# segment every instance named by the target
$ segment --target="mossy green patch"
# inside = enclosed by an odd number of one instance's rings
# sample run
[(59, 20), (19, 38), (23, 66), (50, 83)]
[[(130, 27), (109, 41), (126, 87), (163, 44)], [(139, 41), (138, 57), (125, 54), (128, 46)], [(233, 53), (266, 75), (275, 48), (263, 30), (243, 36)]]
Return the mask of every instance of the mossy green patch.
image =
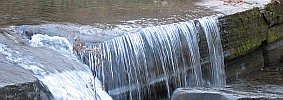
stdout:
[(240, 42), (240, 44), (234, 52), (232, 52), (234, 57), (237, 57), (245, 54), (254, 50), (260, 46), (263, 40), (264, 39), (258, 38), (251, 38), (251, 39), (244, 41), (243, 40), (241, 44)]
[(272, 30), (269, 30), (268, 36), (267, 39), (269, 43), (276, 41), (278, 39), (279, 39), (278, 33)]
[(262, 11), (266, 19), (266, 20), (270, 27), (271, 27), (275, 25), (282, 24), (283, 22), (283, 6), (280, 4), (279, 3), (273, 4), (270, 3), (269, 5), (268, 3)]
[(226, 43), (223, 51), (227, 51), (232, 55), (228, 55), (230, 56), (225, 58), (227, 59), (231, 59), (249, 53), (247, 52), (251, 52), (259, 47), (263, 41), (267, 39), (268, 27), (268, 26), (264, 20), (259, 8), (253, 8), (253, 9), (238, 13), (226, 16), (220, 19), (225, 19), (223, 23), (225, 23), (226, 26), (222, 29), (222, 40)]
[(283, 38), (283, 25), (278, 25), (278, 26), (270, 28), (267, 36), (268, 43), (270, 43), (278, 40), (279, 39)]

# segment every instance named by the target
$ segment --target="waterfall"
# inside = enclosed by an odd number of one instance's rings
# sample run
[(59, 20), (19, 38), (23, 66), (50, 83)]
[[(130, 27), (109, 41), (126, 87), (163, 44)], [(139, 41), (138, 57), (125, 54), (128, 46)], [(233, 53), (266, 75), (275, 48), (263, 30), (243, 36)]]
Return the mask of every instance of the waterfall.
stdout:
[[(164, 87), (168, 98), (173, 90), (179, 87), (191, 87), (214, 86), (224, 86), (226, 82), (225, 81), (224, 60), (219, 30), (217, 25), (218, 21), (216, 16), (212, 16), (190, 21), (158, 26), (145, 28), (127, 32), (123, 35), (109, 40), (95, 43), (84, 43), (86, 49), (78, 54), (79, 58), (85, 63), (93, 68), (97, 75), (102, 81), (103, 86), (114, 99), (143, 99), (143, 97), (158, 97), (157, 92), (159, 92), (160, 86)], [(200, 52), (200, 44), (202, 33), (205, 35), (206, 45), (209, 54), (207, 59), (209, 73), (204, 74), (201, 62), (205, 60)], [(207, 79), (203, 77), (209, 77)], [(92, 63), (97, 63), (96, 65)]]
[(207, 41), (209, 54), (210, 66), (211, 67), (210, 70), (209, 74), (210, 80), (210, 84), (214, 86), (222, 86), (226, 85), (226, 79), (224, 67), (224, 59), (223, 52), (220, 35), (219, 29), (217, 26), (217, 20), (216, 22), (215, 18), (209, 17), (201, 20), (199, 20), (200, 24), (203, 29)]

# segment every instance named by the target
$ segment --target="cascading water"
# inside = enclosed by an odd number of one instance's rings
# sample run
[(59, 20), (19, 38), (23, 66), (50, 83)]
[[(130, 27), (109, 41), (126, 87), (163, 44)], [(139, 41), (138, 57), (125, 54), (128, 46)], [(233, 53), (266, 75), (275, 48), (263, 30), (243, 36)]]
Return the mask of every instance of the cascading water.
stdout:
[[(39, 73), (38, 77), (49, 89), (53, 93), (55, 98), (62, 99), (96, 99), (96, 97), (103, 98), (106, 94), (106, 98), (111, 99), (102, 89), (106, 89), (111, 96), (115, 99), (138, 99), (155, 98), (170, 97), (173, 90), (180, 87), (225, 86), (225, 81), (224, 62), (219, 31), (217, 23), (217, 17), (206, 17), (201, 19), (171, 24), (126, 31), (124, 35), (120, 35), (114, 38), (100, 41), (88, 42), (93, 34), (86, 34), (90, 31), (82, 31), (75, 41), (74, 48), (69, 44), (67, 39), (55, 36), (51, 37), (42, 34), (58, 35), (57, 34), (64, 36), (64, 33), (69, 38), (77, 35), (71, 32), (77, 32), (76, 29), (64, 31), (60, 30), (60, 25), (41, 25), (37, 30), (37, 26), (31, 27), (31, 31), (24, 32), (33, 35), (30, 41), (32, 47), (46, 47), (55, 50), (67, 58), (77, 61), (71, 53), (72, 49), (79, 59), (91, 68), (92, 74), (90, 70), (63, 72), (49, 72), (44, 69), (45, 64), (23, 63), (23, 67), (34, 71), (36, 75)], [(67, 82), (72, 82), (68, 87), (64, 86), (65, 82), (59, 79), (63, 79)], [(94, 81), (93, 76), (98, 77), (101, 81), (101, 87), (98, 80)], [(84, 86), (92, 81), (94, 86)], [(8, 57), (12, 61), (18, 61), (19, 65), (21, 60), (11, 59)], [(204, 55), (201, 50), (209, 51)], [(55, 80), (59, 85), (54, 84), (51, 80)], [(91, 87), (96, 87), (96, 91), (93, 91)], [(33, 61), (36, 59), (31, 59), (23, 61)], [(30, 26), (23, 26), (24, 30)], [(45, 29), (51, 26), (51, 30)], [(165, 91), (165, 93), (158, 93)], [(42, 32), (44, 33), (38, 34), (36, 34)], [(75, 93), (79, 91), (81, 93)], [(205, 42), (205, 44), (200, 43)], [(18, 56), (13, 57), (17, 58)]]
[[(92, 49), (96, 50), (99, 57), (91, 57), (98, 55), (93, 55), (93, 51), (85, 50), (79, 53), (81, 60), (92, 67), (94, 62), (101, 62), (98, 66), (94, 66), (95, 71), (100, 79), (102, 80), (103, 87), (105, 87), (109, 94), (113, 96), (116, 99), (141, 99), (145, 97), (151, 97), (156, 98), (158, 90), (154, 89), (163, 84), (166, 89), (167, 98), (169, 97), (174, 88), (192, 86), (190, 87), (208, 86), (224, 86), (225, 82), (224, 59), (221, 45), (221, 41), (217, 21), (217, 17), (207, 17), (193, 21), (190, 21), (166, 25), (145, 28), (135, 31), (126, 32), (125, 35), (109, 40), (97, 43), (86, 43), (85, 45), (86, 49)], [(210, 72), (207, 74), (203, 74), (201, 62), (200, 49), (199, 44), (201, 31), (205, 34), (205, 36), (209, 53), (209, 68)], [(92, 58), (100, 58), (100, 61), (97, 61)], [(203, 77), (209, 77), (209, 79), (203, 79)]]
[(221, 87), (226, 85), (226, 79), (224, 67), (224, 59), (223, 52), (220, 35), (219, 30), (219, 29), (217, 26), (217, 22), (215, 19), (215, 18), (208, 17), (201, 20), (199, 20), (199, 22), (203, 30), (207, 41), (209, 54), (210, 72), (209, 73), (210, 81), (210, 85), (215, 86)]
[[(77, 60), (75, 56), (72, 55), (71, 51), (70, 51), (72, 47), (66, 38), (59, 37), (55, 36), (56, 37), (50, 37), (46, 35), (37, 34), (33, 36), (31, 40), (29, 41), (32, 47), (20, 47), (20, 49), (17, 47), (10, 47), (4, 44), (0, 43), (0, 53), (6, 55), (6, 59), (10, 62), (14, 63), (26, 69), (31, 70), (34, 74), (48, 89), (52, 95), (52, 97), (48, 99), (61, 100), (111, 100), (112, 98), (102, 89), (101, 82), (96, 78), (94, 78), (87, 66), (84, 65)], [(57, 62), (43, 60), (41, 57), (49, 57), (41, 55), (36, 54), (36, 48), (43, 48), (41, 47), (50, 48), (50, 51), (54, 50), (57, 51), (59, 56), (57, 56), (56, 51), (47, 55), (54, 55), (57, 57), (64, 56), (62, 58), (71, 60), (67, 60), (59, 59), (59, 62), (70, 61), (74, 61), (72, 62), (65, 63), (62, 65)], [(60, 70), (59, 67), (64, 68), (64, 71)], [(96, 84), (94, 87), (92, 82), (95, 82)], [(67, 67), (61, 67), (65, 65)]]

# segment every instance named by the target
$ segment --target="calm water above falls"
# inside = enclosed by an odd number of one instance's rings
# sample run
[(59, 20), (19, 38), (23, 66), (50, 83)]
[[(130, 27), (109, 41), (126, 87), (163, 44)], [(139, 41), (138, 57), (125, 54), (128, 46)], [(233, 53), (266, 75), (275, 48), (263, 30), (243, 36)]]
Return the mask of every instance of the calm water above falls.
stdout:
[(135, 24), (136, 23), (140, 25), (146, 24), (160, 24), (176, 22), (199, 17), (204, 16), (210, 15), (214, 12), (212, 12), (203, 7), (196, 6), (195, 3), (199, 0), (0, 0), (0, 25), (15, 25), (32, 24), (45, 23), (45, 21), (54, 22), (66, 22), (84, 24), (101, 26), (104, 27), (109, 25), (107, 24), (119, 24), (124, 23), (129, 24), (133, 24), (133, 22), (128, 20), (136, 20)]

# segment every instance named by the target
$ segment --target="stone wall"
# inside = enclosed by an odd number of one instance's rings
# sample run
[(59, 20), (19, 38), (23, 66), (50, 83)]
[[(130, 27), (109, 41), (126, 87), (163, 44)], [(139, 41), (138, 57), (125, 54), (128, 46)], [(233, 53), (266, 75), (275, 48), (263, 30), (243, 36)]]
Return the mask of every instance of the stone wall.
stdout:
[(261, 13), (259, 8), (255, 8), (244, 12), (237, 13), (232, 15), (225, 16), (221, 18), (220, 19), (221, 26), (220, 27), (222, 42), (226, 57), (225, 57), (227, 60), (235, 58), (253, 51), (261, 45), (262, 41), (266, 40), (266, 33), (268, 32), (268, 28), (266, 23)]
[[(279, 71), (281, 69), (283, 58), (283, 52), (282, 54), (283, 49), (282, 44), (283, 32), (283, 3), (274, 3), (266, 5), (263, 9), (257, 8), (252, 9), (242, 12), (230, 15), (224, 16), (220, 18), (220, 27), (222, 42), (223, 47), (225, 55), (226, 71), (228, 80), (234, 77), (243, 76), (256, 70), (261, 70), (265, 68), (271, 67), (275, 67), (275, 69)], [(280, 1), (283, 2), (283, 0)]]
[(234, 14), (221, 17), (220, 20), (221, 25), (220, 26), (221, 36), (222, 40), (223, 48), (226, 54), (226, 58), (227, 60), (235, 58), (253, 51), (257, 48), (261, 46), (262, 42), (266, 41), (265, 40), (269, 43), (271, 43), (281, 39), (283, 36), (283, 5), (278, 3), (274, 3), (276, 4), (270, 4), (266, 5), (264, 9), (256, 8)]

